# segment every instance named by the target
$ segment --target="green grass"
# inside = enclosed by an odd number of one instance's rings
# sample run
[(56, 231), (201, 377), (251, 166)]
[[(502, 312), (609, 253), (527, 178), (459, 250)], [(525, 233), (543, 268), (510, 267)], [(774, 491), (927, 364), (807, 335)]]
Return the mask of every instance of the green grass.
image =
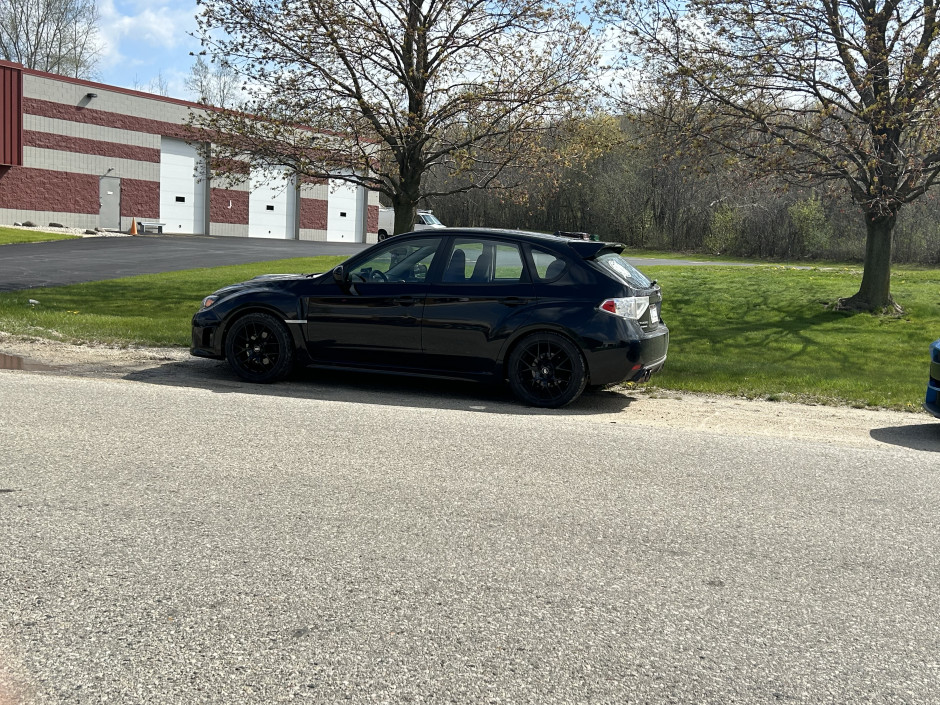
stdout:
[[(831, 311), (831, 303), (858, 290), (861, 268), (848, 267), (804, 269), (782, 266), (730, 267), (694, 267), (644, 266), (644, 273), (659, 280), (664, 292), (663, 316), (672, 331), (667, 367), (653, 378), (652, 389), (724, 394), (757, 398), (919, 410), (927, 380), (929, 343), (940, 336), (940, 269), (894, 268), (892, 294), (907, 310), (901, 319)], [(342, 261), (343, 257), (316, 257), (172, 273), (0, 294), (0, 330), (10, 333), (71, 340), (159, 346), (188, 346), (190, 337), (190, 320), (203, 296), (222, 286), (264, 273), (326, 271)]]
[[(150, 275), (64, 286), (0, 293), (0, 330), (13, 334), (77, 341), (160, 346), (188, 346), (191, 337), (190, 320), (204, 296), (225, 285), (245, 280), (264, 273), (315, 272), (325, 271), (342, 262), (346, 257), (314, 257)], [(37, 305), (28, 304), (30, 299), (38, 301)]]
[(58, 240), (71, 239), (78, 237), (74, 235), (63, 233), (44, 232), (5, 227), (0, 226), (0, 245)]
[(644, 273), (659, 280), (664, 292), (663, 317), (672, 332), (667, 366), (652, 382), (660, 388), (763, 398), (919, 410), (927, 383), (928, 344), (940, 336), (940, 270), (896, 268), (892, 280), (893, 297), (907, 309), (902, 318), (878, 317), (866, 314), (851, 315), (831, 310), (830, 304), (857, 291), (862, 271), (853, 268), (800, 270), (788, 267), (644, 267)]

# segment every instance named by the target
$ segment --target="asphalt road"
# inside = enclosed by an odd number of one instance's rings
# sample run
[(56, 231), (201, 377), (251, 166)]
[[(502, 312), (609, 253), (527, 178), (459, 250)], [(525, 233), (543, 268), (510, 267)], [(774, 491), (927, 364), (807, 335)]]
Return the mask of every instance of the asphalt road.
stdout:
[(321, 255), (349, 255), (362, 250), (367, 245), (359, 244), (200, 236), (139, 236), (135, 237), (100, 237), (58, 241), (7, 245), (0, 248), (0, 291), (70, 284), (119, 278), (135, 275)]
[[(148, 236), (133, 237), (107, 237), (9, 245), (0, 248), (0, 291), (5, 291), (112, 279), (135, 275), (321, 255), (350, 255), (360, 251), (369, 245), (353, 243), (337, 243), (201, 236)], [(674, 260), (630, 258), (636, 265), (707, 265), (752, 266), (738, 263), (704, 262), (693, 260)]]
[[(343, 385), (313, 378), (270, 387), (250, 387), (204, 360), (209, 376), (196, 387), (172, 376), (95, 379), (0, 371), (0, 691), (0, 703), (405, 703), (940, 703), (940, 546), (938, 423), (906, 414), (867, 416), (889, 424), (857, 435), (794, 438), (785, 427), (757, 434), (758, 420), (733, 433), (698, 409), (687, 424), (650, 425), (626, 395), (602, 394), (561, 412), (528, 410), (499, 396), (409, 385)], [(767, 403), (758, 412), (768, 419), (784, 407)]]

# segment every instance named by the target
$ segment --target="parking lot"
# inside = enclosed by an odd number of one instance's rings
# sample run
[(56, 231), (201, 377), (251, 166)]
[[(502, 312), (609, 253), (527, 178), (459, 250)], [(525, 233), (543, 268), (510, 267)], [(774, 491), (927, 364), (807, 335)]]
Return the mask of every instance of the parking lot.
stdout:
[(148, 236), (131, 237), (97, 237), (47, 242), (17, 244), (4, 246), (0, 255), (0, 291), (6, 291), (77, 283), (180, 270), (322, 255), (350, 255), (365, 248), (364, 244), (199, 236)]

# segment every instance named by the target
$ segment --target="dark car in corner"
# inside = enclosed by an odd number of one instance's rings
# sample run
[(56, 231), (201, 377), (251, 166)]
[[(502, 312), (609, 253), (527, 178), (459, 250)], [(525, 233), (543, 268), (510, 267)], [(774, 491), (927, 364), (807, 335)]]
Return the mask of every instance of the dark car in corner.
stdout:
[(367, 370), (436, 377), (508, 382), (515, 395), (525, 403), (540, 407), (562, 407), (579, 397), (587, 385), (600, 386), (625, 381), (644, 381), (664, 366), (670, 333), (661, 318), (661, 289), (620, 256), (624, 245), (515, 231), (463, 229), (409, 232), (375, 245), (326, 273), (305, 275), (267, 275), (221, 289), (206, 297), (192, 320), (192, 355), (227, 360), (237, 374), (248, 381), (266, 383), (284, 378), (296, 364), (346, 370)]
[(940, 418), (940, 338), (930, 345), (930, 365), (926, 396), (924, 404), (924, 408), (935, 416)]

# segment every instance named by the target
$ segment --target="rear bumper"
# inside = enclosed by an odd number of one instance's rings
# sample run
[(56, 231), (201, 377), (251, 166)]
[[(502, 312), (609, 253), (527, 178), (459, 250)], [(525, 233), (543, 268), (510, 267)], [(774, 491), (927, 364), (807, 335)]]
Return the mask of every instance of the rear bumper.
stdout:
[(636, 328), (640, 335), (632, 336), (616, 345), (606, 346), (586, 352), (591, 385), (607, 385), (625, 381), (645, 382), (662, 369), (666, 361), (669, 341), (669, 330), (665, 325), (661, 325), (654, 331), (648, 334)]

